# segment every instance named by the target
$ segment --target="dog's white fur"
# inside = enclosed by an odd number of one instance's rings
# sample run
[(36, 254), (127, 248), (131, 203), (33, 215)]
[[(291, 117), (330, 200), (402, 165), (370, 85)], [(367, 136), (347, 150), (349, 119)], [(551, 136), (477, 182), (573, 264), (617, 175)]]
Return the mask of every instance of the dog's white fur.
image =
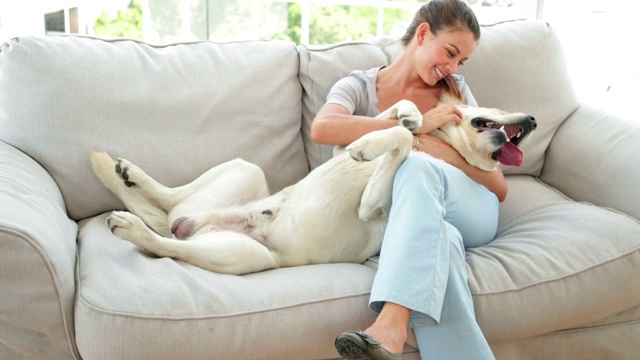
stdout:
[[(234, 274), (243, 274), (281, 267), (334, 262), (349, 262), (360, 263), (379, 252), (389, 213), (393, 180), (397, 169), (412, 152), (413, 137), (408, 128), (417, 129), (421, 125), (422, 115), (414, 104), (405, 99), (381, 114), (378, 118), (396, 118), (403, 125), (367, 134), (347, 147), (346, 151), (318, 167), (297, 183), (271, 196), (262, 170), (254, 164), (238, 159), (214, 167), (189, 184), (174, 188), (163, 186), (127, 160), (121, 159), (115, 161), (106, 153), (93, 152), (91, 156), (92, 168), (103, 184), (121, 199), (130, 212), (115, 211), (108, 217), (108, 226), (117, 237), (130, 241), (155, 256), (176, 258), (211, 271)], [(497, 110), (460, 106), (463, 116), (461, 126), (447, 125), (433, 133), (453, 146), (473, 165), (489, 171), (494, 170), (498, 163), (490, 156), (502, 146), (496, 144), (497, 131), (479, 131), (470, 125), (470, 119), (481, 116), (501, 124), (520, 121), (525, 114), (507, 114)]]

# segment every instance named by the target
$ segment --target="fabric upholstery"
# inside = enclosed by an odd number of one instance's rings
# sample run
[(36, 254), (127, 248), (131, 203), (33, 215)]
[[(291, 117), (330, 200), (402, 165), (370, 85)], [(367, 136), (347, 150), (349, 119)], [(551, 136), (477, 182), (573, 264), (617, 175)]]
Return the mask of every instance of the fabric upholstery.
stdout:
[(639, 351), (637, 340), (640, 336), (640, 328), (636, 322), (624, 323), (601, 327), (581, 327), (511, 342), (497, 344), (492, 348), (497, 359), (574, 359), (578, 360), (587, 359), (599, 360), (604, 359), (637, 359)]
[(294, 44), (282, 41), (263, 41), (220, 44), (203, 42), (156, 47), (128, 40), (105, 40), (77, 37), (24, 38), (9, 41), (0, 51), (0, 124), (2, 140), (27, 153), (47, 169), (60, 187), (70, 216), (77, 220), (122, 206), (100, 183), (91, 171), (88, 160), (91, 149), (106, 151), (113, 156), (127, 158), (140, 166), (166, 185), (175, 186), (189, 182), (214, 165), (239, 157), (257, 164), (264, 169), (272, 191), (278, 190), (302, 178), (308, 171), (300, 130), (301, 88), (298, 78), (298, 54)]
[[(75, 354), (73, 320), (73, 305), (75, 294), (76, 223), (67, 218), (60, 193), (51, 177), (34, 160), (0, 140), (0, 340), (0, 359), (47, 358), (72, 358)], [(12, 344), (6, 347), (1, 344)]]
[(509, 176), (509, 194), (506, 201), (502, 203), (499, 229), (496, 239), (489, 245), (468, 250), (469, 284), (474, 297), (477, 318), (490, 343), (516, 340), (571, 328), (578, 328), (597, 321), (615, 313), (626, 311), (636, 305), (640, 295), (640, 287), (629, 287), (640, 275), (640, 222), (624, 214), (587, 203), (575, 202), (536, 179), (528, 176)]
[(145, 254), (133, 245), (112, 235), (105, 225), (106, 214), (82, 223), (79, 231), (78, 290), (75, 323), (79, 352), (87, 359), (158, 359), (162, 358), (207, 359), (300, 359), (300, 353), (316, 359), (333, 357), (336, 351), (331, 346), (336, 335), (346, 329), (362, 327), (373, 321), (374, 313), (367, 309), (367, 302), (374, 270), (358, 264), (328, 264), (287, 268), (241, 276), (212, 273), (171, 258), (155, 258)]
[[(613, 208), (640, 219), (640, 209), (637, 196), (630, 196), (629, 189), (636, 187), (640, 176), (640, 157), (638, 157), (638, 139), (640, 139), (640, 128), (638, 128), (638, 118), (623, 117), (583, 103), (560, 127), (547, 152), (547, 157), (541, 179), (574, 199), (591, 202), (600, 206)], [(579, 140), (575, 135), (580, 134)]]

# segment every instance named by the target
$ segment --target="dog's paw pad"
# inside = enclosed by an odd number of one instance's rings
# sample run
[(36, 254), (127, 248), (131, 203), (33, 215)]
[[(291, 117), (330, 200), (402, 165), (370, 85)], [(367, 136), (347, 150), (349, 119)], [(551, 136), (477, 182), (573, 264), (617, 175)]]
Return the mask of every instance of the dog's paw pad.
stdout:
[(401, 125), (406, 128), (412, 132), (419, 130), (422, 125), (423, 120), (422, 115), (418, 112), (411, 112), (407, 113), (402, 113), (397, 116)]
[(132, 180), (137, 169), (133, 164), (124, 159), (121, 158), (116, 161), (115, 170), (116, 172), (124, 182), (125, 186), (130, 187), (135, 186), (136, 182)]

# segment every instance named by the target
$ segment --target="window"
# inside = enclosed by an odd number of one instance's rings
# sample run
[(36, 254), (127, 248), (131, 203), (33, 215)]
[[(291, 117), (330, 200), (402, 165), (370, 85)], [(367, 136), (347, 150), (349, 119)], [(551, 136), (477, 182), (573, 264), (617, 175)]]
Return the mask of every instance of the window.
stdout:
[[(145, 0), (143, 6), (145, 40), (154, 43), (163, 43), (188, 40), (200, 40), (221, 41), (268, 39), (284, 39), (307, 44), (326, 44), (340, 41), (365, 39), (384, 35), (401, 36), (418, 8), (428, 1), (394, 0), (171, 0)], [(537, 14), (537, 0), (468, 0), (467, 3), (472, 6), (478, 15), (480, 22), (489, 22), (503, 20), (507, 18), (535, 18)]]

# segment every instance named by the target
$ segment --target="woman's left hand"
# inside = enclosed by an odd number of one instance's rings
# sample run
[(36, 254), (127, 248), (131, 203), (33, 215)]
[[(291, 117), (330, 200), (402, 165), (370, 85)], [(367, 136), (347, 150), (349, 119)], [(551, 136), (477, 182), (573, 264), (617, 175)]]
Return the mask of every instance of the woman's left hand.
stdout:
[(461, 166), (461, 161), (467, 162), (453, 147), (435, 136), (427, 134), (414, 134), (414, 147), (419, 151), (427, 153), (434, 157), (442, 160), (454, 166), (459, 167)]
[(459, 125), (461, 120), (462, 114), (459, 108), (453, 104), (446, 104), (442, 105), (439, 105), (423, 114), (423, 122), (421, 128), (414, 132), (414, 134), (428, 134), (447, 123), (452, 122), (456, 125)]
[(475, 181), (483, 185), (496, 195), (501, 203), (506, 198), (507, 192), (507, 184), (499, 166), (493, 171), (485, 171), (470, 165), (458, 151), (448, 144), (434, 136), (425, 134), (421, 135), (414, 134), (414, 147), (418, 150), (429, 154), (434, 157), (442, 160), (460, 169), (468, 176)]

